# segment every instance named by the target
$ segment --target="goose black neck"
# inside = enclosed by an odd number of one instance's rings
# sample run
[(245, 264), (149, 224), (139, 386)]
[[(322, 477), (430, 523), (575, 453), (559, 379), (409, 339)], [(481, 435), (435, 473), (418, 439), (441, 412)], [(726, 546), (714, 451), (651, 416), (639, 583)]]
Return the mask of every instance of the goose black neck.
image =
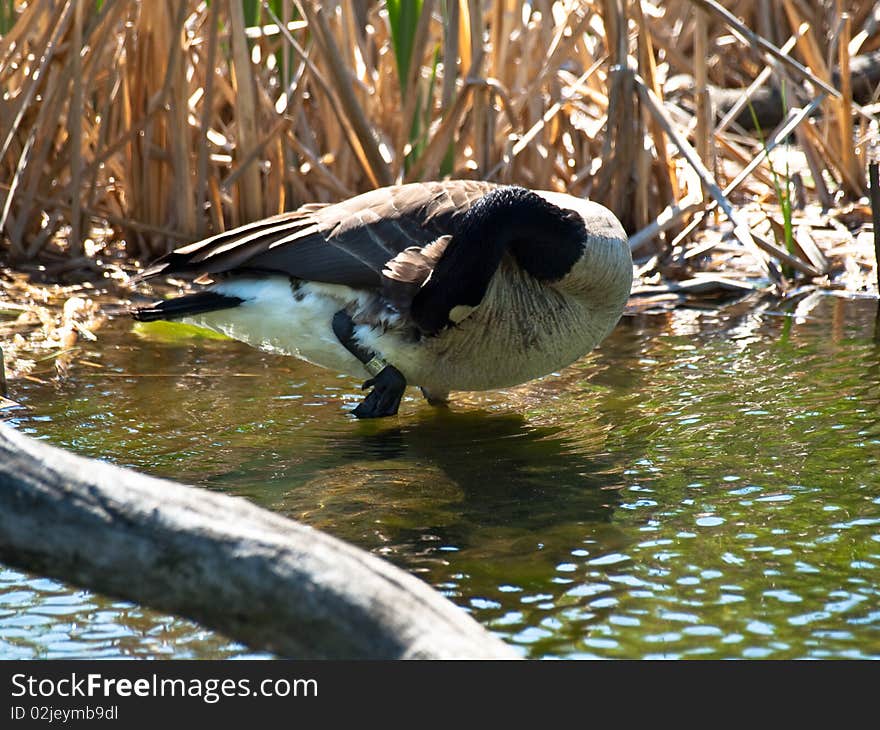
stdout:
[(414, 299), (411, 311), (418, 326), (427, 333), (435, 333), (449, 324), (449, 313), (456, 305), (477, 306), (482, 300), (505, 252), (510, 252), (525, 271), (539, 280), (552, 281), (563, 278), (582, 254), (586, 232), (582, 217), (575, 212), (553, 205), (536, 193), (518, 186), (495, 188), (478, 200), (464, 215), (430, 279)]

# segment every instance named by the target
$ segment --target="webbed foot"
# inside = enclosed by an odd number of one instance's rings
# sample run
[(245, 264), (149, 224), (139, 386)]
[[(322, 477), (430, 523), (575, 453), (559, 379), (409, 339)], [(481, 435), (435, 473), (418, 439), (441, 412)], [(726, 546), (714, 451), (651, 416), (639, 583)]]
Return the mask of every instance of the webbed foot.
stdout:
[(406, 386), (406, 381), (401, 372), (391, 365), (386, 365), (376, 376), (368, 380), (363, 384), (362, 389), (373, 388), (365, 398), (352, 412), (356, 418), (378, 418), (397, 414)]

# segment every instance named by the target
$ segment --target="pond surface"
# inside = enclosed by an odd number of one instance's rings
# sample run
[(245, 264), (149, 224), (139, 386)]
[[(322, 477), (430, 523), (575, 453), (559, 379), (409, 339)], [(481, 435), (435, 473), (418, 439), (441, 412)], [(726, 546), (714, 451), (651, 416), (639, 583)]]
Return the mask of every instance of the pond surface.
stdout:
[[(234, 342), (184, 336), (159, 328), (135, 330), (123, 319), (104, 327), (62, 384), (15, 381), (11, 396), (27, 407), (4, 413), (20, 430), (79, 453), (249, 499), (363, 547), (418, 575), (529, 657), (676, 658), (880, 658), (880, 345), (874, 340), (876, 302), (818, 295), (787, 304), (740, 303), (724, 309), (627, 316), (600, 349), (559, 374), (506, 391), (458, 396), (448, 411), (432, 409), (411, 389), (398, 418), (359, 423), (346, 414), (360, 398), (359, 383), (292, 359), (263, 354)], [(0, 657), (225, 657), (250, 655), (246, 648), (188, 622), (8, 569), (0, 571)]]

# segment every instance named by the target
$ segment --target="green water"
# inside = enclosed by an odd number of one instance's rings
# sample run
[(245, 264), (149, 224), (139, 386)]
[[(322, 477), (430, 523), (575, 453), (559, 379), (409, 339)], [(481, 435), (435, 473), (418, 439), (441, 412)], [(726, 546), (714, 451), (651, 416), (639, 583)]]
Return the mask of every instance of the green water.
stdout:
[[(415, 573), (529, 657), (880, 658), (880, 347), (874, 339), (876, 302), (820, 296), (785, 305), (748, 302), (720, 311), (681, 310), (673, 314), (627, 316), (601, 348), (563, 372), (512, 390), (458, 397), (448, 411), (434, 410), (411, 390), (398, 418), (359, 423), (346, 414), (360, 398), (358, 383), (292, 359), (270, 356), (229, 341), (166, 338), (160, 333), (134, 333), (128, 321), (114, 321), (81, 356), (96, 366), (77, 364), (63, 384), (16, 381), (11, 395), (28, 408), (5, 413), (21, 430), (76, 452), (234, 494), (347, 539)], [(245, 648), (187, 622), (9, 569), (0, 571), (0, 657), (220, 657), (249, 655)]]

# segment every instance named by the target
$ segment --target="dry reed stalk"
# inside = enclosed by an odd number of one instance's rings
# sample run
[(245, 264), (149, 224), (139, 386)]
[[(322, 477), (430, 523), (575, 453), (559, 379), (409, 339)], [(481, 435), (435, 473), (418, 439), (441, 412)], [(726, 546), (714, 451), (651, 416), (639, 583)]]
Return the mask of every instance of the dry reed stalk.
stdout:
[[(782, 264), (787, 266), (800, 272), (809, 278), (813, 278), (820, 275), (820, 272), (812, 266), (799, 258), (788, 253), (783, 249), (770, 242), (756, 233), (751, 232), (751, 236), (757, 246)], [(770, 222), (772, 228), (772, 219), (768, 219)]]
[[(391, 158), (381, 154), (383, 148), (387, 150), (389, 146), (389, 139), (382, 134), (381, 126), (374, 123), (371, 101), (366, 88), (367, 80), (357, 75), (353, 38), (348, 37), (342, 3), (336, 6), (327, 8), (326, 23), (327, 33), (330, 39), (335, 42), (339, 66), (346, 69), (345, 77), (353, 99), (357, 107), (363, 110), (363, 115), (369, 126), (371, 134), (378, 146), (383, 162), (388, 162)], [(342, 148), (335, 161), (337, 165), (344, 169), (349, 166), (352, 153), (351, 148), (338, 144)], [(323, 61), (319, 62), (332, 80), (335, 73), (332, 69), (334, 65)], [(338, 80), (333, 81), (338, 84)]]
[[(421, 91), (418, 87), (421, 70), (424, 64), (430, 38), (430, 23), (434, 8), (434, 0), (424, 0), (415, 35), (407, 78), (399, 90), (403, 112), (401, 118), (400, 134), (396, 145), (397, 155), (395, 169), (391, 177), (398, 180), (405, 155), (404, 149), (409, 142), (410, 130), (413, 124), (417, 104), (421, 98)], [(424, 102), (430, 106), (433, 99), (429, 98)]]
[[(145, 223), (134, 221), (127, 217), (96, 210), (82, 205), (81, 209), (84, 214), (104, 219), (110, 224), (121, 228), (130, 227), (144, 233), (165, 237), (175, 241), (182, 241), (187, 240), (186, 234), (181, 231), (167, 227), (155, 226)], [(38, 195), (34, 196), (35, 200), (43, 206), (45, 211), (51, 215), (58, 211), (64, 211), (69, 217), (70, 209), (70, 203), (61, 198)], [(8, 185), (0, 183), (0, 189), (9, 189)]]
[[(610, 62), (609, 81), (610, 87), (606, 134), (602, 157), (602, 163), (594, 194), (597, 200), (613, 207), (615, 201), (632, 200), (635, 193), (635, 186), (637, 150), (635, 139), (637, 132), (636, 96), (633, 91), (635, 73), (629, 64), (629, 41), (627, 4), (619, 0), (605, 0), (603, 19), (607, 26)], [(617, 212), (626, 230), (634, 230), (637, 226), (633, 206), (628, 206)]]
[[(690, 145), (675, 129), (658, 100), (640, 77), (635, 77), (635, 85), (644, 102), (697, 174), (706, 190), (715, 200), (727, 216), (733, 226), (734, 235), (754, 256), (758, 264), (771, 276), (776, 280), (780, 280), (780, 273), (775, 264), (760, 253), (758, 249), (759, 245), (746, 224), (742, 222), (711, 174), (702, 163), (696, 152)], [(760, 244), (760, 248), (773, 250), (775, 247)]]
[(652, 43), (658, 50), (663, 52), (663, 55), (670, 68), (670, 71), (679, 74), (690, 74), (693, 68), (693, 60), (686, 55), (680, 48), (677, 40), (664, 34), (651, 32)]
[(841, 93), (826, 81), (817, 77), (799, 62), (784, 53), (777, 47), (757, 34), (740, 21), (728, 10), (714, 0), (689, 0), (694, 4), (722, 18), (726, 24), (745, 38), (752, 45), (793, 69), (800, 77), (811, 81), (832, 97), (839, 98)]
[(82, 71), (83, 26), (84, 5), (82, 2), (77, 2), (74, 14), (72, 42), (73, 70), (73, 93), (68, 114), (67, 124), (71, 150), (71, 178), (70, 187), (71, 209), (71, 230), (68, 244), (74, 257), (80, 256), (83, 249), (81, 230), (82, 219), (81, 212), (83, 100)]
[(6, 81), (8, 76), (7, 71), (14, 73), (14, 67), (10, 65), (10, 60), (20, 45), (22, 39), (30, 36), (34, 25), (44, 18), (45, 14), (40, 12), (45, 8), (46, 0), (38, 0), (27, 5), (15, 24), (0, 39), (0, 81)]
[[(45, 129), (50, 121), (60, 118), (63, 104), (65, 100), (60, 90), (64, 87), (72, 74), (73, 66), (67, 66), (63, 70), (55, 66), (49, 71), (44, 88), (44, 99), (32, 128), (11, 186), (8, 201), (12, 201), (18, 181), (22, 180), (21, 193), (16, 203), (20, 212), (18, 221), (8, 227), (10, 239), (14, 245), (23, 246), (26, 230), (43, 177), (40, 173), (47, 164), (52, 150), (51, 139), (40, 134), (40, 130)], [(46, 239), (41, 238), (30, 242), (26, 248), (25, 259), (32, 259), (40, 252)], [(68, 202), (72, 198), (67, 196)]]
[[(721, 192), (725, 197), (729, 197), (751, 174), (759, 169), (759, 165), (766, 159), (773, 150), (794, 132), (802, 128), (802, 124), (819, 106), (826, 96), (822, 94), (801, 110), (791, 112), (788, 119), (761, 148), (757, 155), (753, 158)], [(699, 216), (681, 232), (680, 237), (688, 236), (699, 223)], [(727, 149), (734, 150), (734, 146), (722, 136), (716, 137)], [(704, 212), (712, 210), (719, 205), (719, 201), (715, 200), (706, 207)], [(768, 178), (767, 174), (763, 172), (763, 179), (767, 186), (772, 188), (772, 180)]]
[(711, 141), (712, 106), (708, 88), (708, 72), (707, 67), (708, 45), (708, 19), (705, 12), (699, 8), (694, 8), (695, 29), (694, 34), (694, 66), (696, 121), (696, 149), (703, 163), (710, 169), (715, 169), (711, 154)]
[[(727, 112), (715, 128), (715, 134), (725, 131), (742, 110), (749, 104), (755, 93), (759, 89), (768, 81), (775, 68), (775, 64), (767, 64), (750, 85), (746, 89), (738, 100)], [(790, 36), (781, 47), (781, 52), (790, 53), (803, 33), (807, 30), (806, 25), (794, 35)]]
[(235, 186), (240, 177), (246, 174), (248, 170), (255, 166), (254, 164), (263, 153), (265, 148), (278, 139), (290, 125), (291, 121), (285, 117), (280, 117), (268, 132), (255, 142), (249, 154), (239, 161), (238, 165), (234, 167), (220, 185), (221, 191), (227, 192)]
[[(6, 228), (11, 221), (13, 230), (18, 228), (18, 223), (12, 212), (12, 204), (14, 196), (17, 192), (22, 172), (29, 158), (35, 137), (32, 136), (26, 141), (13, 175), (12, 183), (8, 188), (0, 215), (0, 228)], [(24, 253), (24, 249), (20, 235), (9, 234), (13, 257), (20, 258)]]
[(444, 70), (441, 91), (441, 108), (446, 111), (451, 108), (456, 89), (456, 80), (458, 76), (457, 61), (459, 54), (459, 10), (460, 6), (458, 0), (445, 0), (447, 19), (443, 31), (443, 48)]
[[(757, 6), (754, 10), (757, 33), (771, 42), (776, 42), (775, 34), (777, 30), (773, 21), (771, 3), (767, 0), (757, 0)], [(752, 3), (753, 8), (755, 3)]]
[[(643, 110), (643, 117), (647, 116), (651, 131), (650, 136), (657, 156), (656, 177), (659, 189), (655, 209), (679, 199), (679, 190), (674, 161), (668, 156), (666, 135), (653, 117)], [(638, 62), (640, 74), (658, 98), (663, 99), (663, 93), (657, 78), (657, 67), (651, 33), (642, 32), (638, 34), (639, 50)], [(636, 25), (645, 31), (647, 27), (641, 1), (634, 4)]]
[[(177, 6), (177, 23), (160, 4), (142, 4), (133, 9), (133, 32), (128, 36), (122, 72), (122, 103), (117, 124), (124, 131), (110, 146), (121, 142), (127, 154), (126, 203), (134, 218), (152, 225), (163, 226), (168, 220), (168, 210), (174, 210), (174, 182), (168, 177), (174, 173), (170, 142), (174, 123), (166, 113), (165, 105), (174, 88), (176, 63), (180, 48), (172, 41), (172, 29), (182, 23), (186, 8), (185, 4)], [(135, 234), (132, 242), (145, 253), (155, 249), (164, 250), (166, 243), (159, 241), (151, 241)], [(102, 150), (90, 164), (100, 164)]]
[(541, 27), (552, 33), (551, 39), (546, 47), (547, 51), (540, 59), (540, 69), (530, 81), (521, 99), (530, 99), (534, 93), (538, 93), (540, 88), (547, 80), (556, 76), (560, 67), (566, 59), (572, 56), (574, 46), (581, 41), (590, 20), (590, 15), (585, 12), (579, 16), (577, 11), (582, 9), (576, 3), (566, 15), (565, 19), (555, 30), (551, 30), (549, 24), (542, 24)]
[(202, 103), (203, 104), (200, 127), (201, 139), (197, 148), (196, 181), (195, 187), (197, 208), (196, 225), (196, 236), (203, 237), (205, 233), (205, 219), (202, 213), (205, 209), (208, 195), (208, 153), (209, 147), (207, 138), (214, 112), (215, 75), (219, 29), (220, 2), (213, 2), (208, 15), (208, 43), (206, 56), (204, 64), (206, 66), (203, 84), (204, 93)]
[(639, 114), (638, 121), (639, 134), (637, 138), (642, 143), (636, 151), (635, 172), (635, 198), (634, 225), (641, 230), (647, 225), (653, 216), (653, 201), (650, 190), (652, 159), (650, 148), (646, 144), (647, 140), (643, 132), (645, 119), (643, 114)]
[(305, 147), (296, 135), (288, 133), (286, 137), (288, 143), (306, 162), (310, 167), (312, 172), (318, 179), (317, 184), (326, 188), (336, 197), (343, 198), (351, 197), (354, 193), (352, 189), (347, 187), (312, 151)]
[(190, 237), (196, 233), (196, 212), (193, 205), (193, 189), (189, 118), (186, 70), (182, 62), (187, 52), (185, 37), (184, 20), (187, 8), (187, 0), (176, 0), (177, 6), (175, 16), (176, 22), (168, 29), (172, 83), (169, 99), (170, 110), (168, 114), (170, 165), (172, 177), (176, 227), (183, 231)]
[[(758, 40), (745, 46), (732, 42), (727, 19), (696, 0), (642, 3), (611, 0), (498, 0), (431, 0), (419, 19), (407, 81), (399, 80), (388, 21), (380, 0), (339, 0), (318, 12), (310, 1), (303, 19), (291, 21), (293, 5), (286, 1), (276, 19), (267, 1), (255, 28), (233, 18), (231, 4), (181, 0), (158, 3), (105, 0), (99, 14), (84, 13), (77, 32), (72, 2), (32, 0), (0, 45), (0, 83), (10, 92), (0, 100), (0, 167), (14, 194), (3, 196), (3, 234), (16, 240), (2, 245), (19, 256), (75, 257), (57, 231), (77, 218), (73, 193), (79, 190), (83, 228), (112, 219), (126, 238), (127, 254), (146, 257), (165, 251), (174, 236), (200, 235), (306, 202), (335, 200), (387, 181), (435, 178), (442, 174), (479, 176), (603, 198), (632, 228), (647, 229), (656, 216), (664, 229), (673, 210), (674, 230), (685, 218), (679, 190), (693, 189), (690, 167), (674, 165), (663, 127), (634, 90), (630, 57), (636, 59), (638, 73), (659, 100), (670, 73), (698, 71), (701, 85), (744, 86), (769, 69), (754, 62), (753, 47), (770, 53)], [(772, 46), (784, 8), (767, 0), (742, 0), (728, 7)], [(802, 132), (820, 200), (831, 198), (816, 170), (833, 162), (845, 134), (836, 116), (832, 148), (813, 140), (815, 130)], [(820, 40), (835, 33), (838, 16), (789, 0)], [(723, 162), (745, 162), (734, 138), (714, 135)], [(242, 66), (253, 80), (253, 98), (245, 103), (254, 129), (241, 137), (248, 120), (242, 107)], [(848, 6), (855, 28), (870, 22), (872, 4), (859, 1)], [(251, 170), (261, 199), (250, 211), (246, 180)], [(825, 59), (840, 59), (841, 47), (830, 42), (816, 53)], [(832, 168), (851, 197), (852, 160), (847, 173)], [(706, 11), (704, 31), (693, 20), (695, 6)], [(418, 114), (421, 137), (410, 139), (411, 121)], [(861, 48), (876, 48), (880, 37), (868, 33)], [(852, 104), (865, 135), (865, 111)], [(75, 94), (72, 68), (78, 68), (80, 92)], [(696, 45), (706, 48), (695, 67)], [(705, 131), (697, 134), (705, 153)], [(860, 165), (864, 149), (853, 154)]]
[(727, 135), (716, 135), (715, 139), (719, 149), (719, 153), (726, 153), (726, 160), (737, 163), (741, 166), (739, 171), (725, 187), (725, 194), (729, 196), (728, 187), (731, 191), (736, 188), (750, 175), (754, 172), (754, 177), (768, 189), (773, 189), (772, 173), (761, 167), (760, 163), (764, 161), (766, 154), (764, 147), (760, 149), (757, 155), (751, 154)]
[[(489, 152), (486, 136), (486, 130), (488, 126), (488, 96), (483, 85), (479, 84), (472, 92), (471, 111), (471, 119), (473, 158), (475, 165), (474, 173), (478, 176), (484, 176), (488, 170)], [(482, 60), (483, 52), (481, 3), (477, 0), (464, 0), (467, 4), (468, 16), (468, 26), (470, 45), (470, 56), (473, 61)]]
[[(259, 119), (254, 78), (250, 56), (247, 44), (243, 5), (239, 0), (229, 0), (229, 19), (231, 24), (232, 64), (233, 78), (235, 82), (235, 95), (237, 136), (236, 155), (241, 165), (247, 159), (257, 143)], [(239, 204), (240, 215), (243, 221), (254, 220), (263, 215), (262, 188), (259, 167), (255, 165), (249, 165), (244, 167)]]
[[(291, 50), (289, 44), (283, 42), (281, 46), (282, 59), (281, 80), (284, 91), (289, 96), (291, 85), (290, 71), (291, 67)], [(291, 3), (282, 3), (282, 11), (281, 24), (290, 31), (291, 29), (291, 14), (293, 9)], [(283, 169), (286, 170), (290, 165), (290, 161), (285, 147), (284, 149)]]
[[(284, 183), (284, 175), (285, 155), (282, 135), (278, 134), (273, 136), (269, 144), (269, 169), (267, 177), (267, 212), (274, 215), (286, 211), (286, 189)], [(279, 123), (283, 123), (285, 127), (289, 125), (289, 120), (282, 118)]]
[[(815, 75), (827, 83), (831, 82), (831, 71), (820, 46), (812, 25), (806, 21), (802, 9), (792, 0), (784, 0), (783, 5), (790, 25), (798, 37), (797, 46), (807, 64)], [(832, 113), (830, 117), (840, 119), (841, 109), (839, 93), (836, 98), (829, 99), (829, 104)], [(823, 135), (826, 139), (830, 138), (835, 139), (835, 135), (831, 134), (829, 124), (823, 123)]]
[(830, 83), (831, 79), (830, 71), (813, 30), (814, 26), (805, 20), (798, 6), (791, 0), (783, 0), (783, 5), (792, 28), (798, 37), (798, 47), (805, 59), (807, 64), (815, 76), (826, 83)]
[(308, 20), (310, 28), (316, 35), (317, 41), (322, 47), (339, 96), (339, 102), (346, 115), (339, 120), (351, 127), (353, 134), (353, 150), (360, 156), (365, 171), (370, 177), (373, 184), (377, 187), (391, 184), (392, 180), (387, 164), (381, 154), (375, 137), (363, 109), (358, 102), (353, 92), (348, 69), (342, 64), (338, 47), (327, 24), (324, 10), (306, 0), (300, 4), (300, 9)]
[(862, 22), (859, 32), (855, 34), (848, 45), (848, 51), (851, 57), (857, 55), (865, 43), (876, 31), (880, 22), (880, 3), (872, 3), (870, 7), (863, 13), (865, 17)]
[[(554, 103), (529, 130), (524, 133), (511, 148), (502, 154), (502, 158), (487, 174), (487, 179), (495, 179), (506, 168), (510, 166), (514, 159), (536, 139), (538, 134), (562, 109), (567, 99), (565, 98)], [(584, 83), (597, 70), (598, 64), (589, 69), (571, 84), (572, 89), (582, 88)], [(510, 120), (512, 127), (514, 121)]]
[[(538, 36), (529, 22), (522, 22), (517, 30), (521, 35), (521, 40), (518, 48), (519, 62), (515, 64), (515, 73), (508, 72), (509, 84), (511, 88), (520, 89), (526, 89), (529, 83), (529, 74), (532, 67), (531, 62), (539, 51), (535, 48), (539, 46)], [(520, 100), (521, 113), (527, 113), (526, 108), (530, 102), (528, 94), (523, 94)], [(524, 122), (524, 126), (528, 126), (528, 122)]]
[(850, 194), (856, 197), (863, 195), (866, 191), (864, 172), (855, 153), (854, 145), (855, 135), (853, 123), (853, 108), (852, 85), (850, 70), (849, 44), (851, 39), (851, 16), (847, 13), (843, 13), (840, 18), (841, 33), (839, 37), (838, 50), (838, 63), (841, 97), (838, 109), (839, 148), (841, 153), (841, 163), (848, 171), (847, 179), (855, 181), (857, 186), (849, 190)]
[(822, 134), (813, 120), (809, 120), (807, 124), (803, 125), (803, 128), (825, 162), (826, 168), (828, 172), (835, 171), (839, 173), (842, 185), (852, 190), (858, 189), (859, 185), (857, 179), (850, 177), (851, 173), (848, 167), (843, 166), (840, 161), (837, 151), (831, 148), (828, 142)]
[[(102, 71), (103, 64), (99, 64), (97, 60), (101, 54), (91, 52), (86, 59), (87, 79), (84, 88), (84, 94), (93, 98), (103, 97), (103, 102), (91, 109), (87, 121), (98, 125), (97, 133), (92, 133), (87, 148), (89, 154), (104, 147), (110, 134), (111, 110), (118, 100), (121, 87), (120, 67), (126, 42), (131, 31), (131, 27), (126, 27), (123, 33), (114, 34), (115, 27), (125, 9), (125, 3), (118, 0), (111, 0), (104, 5), (105, 17), (100, 21), (101, 25), (100, 33), (94, 41), (89, 41), (92, 48), (105, 48), (107, 44), (111, 44), (110, 64)], [(88, 192), (85, 198), (85, 205), (90, 208), (94, 208), (99, 186), (99, 166), (93, 165), (90, 171), (84, 159), (83, 177), (89, 179)], [(124, 179), (125, 175), (118, 158), (111, 158), (105, 167), (116, 179)]]
[[(826, 274), (831, 270), (831, 265), (828, 259), (819, 248), (815, 242), (812, 235), (810, 225), (802, 224), (795, 229), (793, 242), (800, 255), (800, 257), (806, 261), (821, 274)], [(784, 223), (780, 221), (779, 222), (775, 216), (771, 218), (775, 229), (779, 225), (783, 226), (782, 233), (784, 237)]]
[(471, 38), (471, 27), (472, 15), (470, 9), (471, 0), (451, 0), (459, 5), (458, 21), (459, 50), (462, 68), (471, 68), (475, 66), (472, 54), (474, 48)]
[[(490, 40), (493, 51), (489, 58), (488, 72), (492, 77), (499, 79), (502, 84), (509, 84), (510, 80), (509, 56), (511, 47), (510, 36), (515, 20), (514, 16), (516, 11), (514, 0), (499, 0), (491, 6)], [(444, 59), (452, 56), (445, 55)]]
[[(65, 32), (75, 9), (74, 3), (69, 0), (64, 5), (59, 7), (58, 20), (54, 23), (48, 22), (44, 36), (45, 42), (40, 44), (42, 48), (39, 67), (31, 77), (26, 93), (19, 95), (19, 100), (15, 106), (12, 116), (12, 123), (0, 149), (0, 161), (5, 157), (26, 112), (30, 107), (50, 63), (53, 59), (61, 37)], [(0, 222), (0, 230), (4, 226)]]
[(435, 130), (423, 154), (408, 172), (405, 178), (405, 182), (410, 182), (425, 178), (429, 179), (438, 177), (442, 158), (446, 153), (451, 143), (455, 132), (467, 110), (467, 104), (470, 99), (475, 82), (466, 80), (456, 95), (452, 107), (447, 112), (440, 124)]
[(798, 145), (803, 150), (814, 184), (814, 188), (820, 204), (825, 211), (831, 209), (834, 203), (824, 178), (825, 167), (820, 161), (820, 156), (810, 136), (799, 126), (795, 131)]
[[(282, 26), (290, 32), (306, 29), (308, 25), (305, 21), (294, 21), (290, 20), (291, 5), (287, 3), (282, 3), (282, 10), (283, 17), (281, 23), (270, 23), (262, 25), (252, 26), (246, 27), (246, 37), (250, 40), (258, 41), (280, 36), (282, 32)], [(282, 78), (284, 75), (282, 70)]]
[(701, 199), (695, 199), (691, 197), (685, 197), (678, 203), (670, 205), (660, 212), (651, 223), (629, 237), (628, 242), (631, 251), (635, 253), (661, 233), (671, 229), (680, 228), (683, 220), (696, 212), (706, 208), (706, 202)]
[(218, 178), (217, 176), (211, 176), (208, 180), (208, 191), (210, 204), (209, 209), (212, 221), (212, 227), (215, 232), (220, 233), (224, 232), (227, 228), (225, 219), (223, 215), (224, 206), (223, 205), (223, 199), (220, 192)]
[[(307, 51), (297, 42), (286, 28), (281, 27), (282, 34), (301, 59), (303, 66), (302, 80), (303, 79), (302, 89), (306, 89), (306, 81), (313, 79), (320, 87), (319, 104), (329, 111), (324, 113), (324, 119), (336, 118), (340, 126), (328, 126), (325, 130), (328, 135), (328, 143), (335, 149), (339, 149), (339, 141), (333, 138), (333, 134), (339, 134), (342, 127), (341, 138), (348, 147), (339, 151), (339, 156), (343, 156), (347, 148), (354, 151), (359, 167), (369, 173), (369, 166), (350, 126), (345, 122), (345, 114), (328, 80), (311, 58), (311, 53)], [(297, 116), (297, 131), (302, 137), (304, 141), (303, 149), (308, 149), (310, 154), (314, 158), (318, 156), (316, 139), (312, 132), (306, 116), (301, 111)], [(263, 6), (273, 19), (277, 19), (269, 5), (265, 2)], [(307, 70), (308, 76), (304, 75)]]
[[(460, 13), (459, 28), (460, 39), (458, 45), (463, 64), (466, 57), (470, 62), (460, 89), (458, 89), (450, 106), (444, 108), (444, 115), (433, 131), (423, 153), (406, 175), (405, 182), (427, 178), (432, 179), (438, 176), (442, 158), (447, 152), (457, 129), (468, 109), (467, 104), (473, 95), (473, 88), (478, 84), (484, 54), (480, 53), (475, 56), (465, 50), (470, 44), (470, 18), (464, 19), (465, 13)], [(461, 0), (462, 4), (467, 0)]]

